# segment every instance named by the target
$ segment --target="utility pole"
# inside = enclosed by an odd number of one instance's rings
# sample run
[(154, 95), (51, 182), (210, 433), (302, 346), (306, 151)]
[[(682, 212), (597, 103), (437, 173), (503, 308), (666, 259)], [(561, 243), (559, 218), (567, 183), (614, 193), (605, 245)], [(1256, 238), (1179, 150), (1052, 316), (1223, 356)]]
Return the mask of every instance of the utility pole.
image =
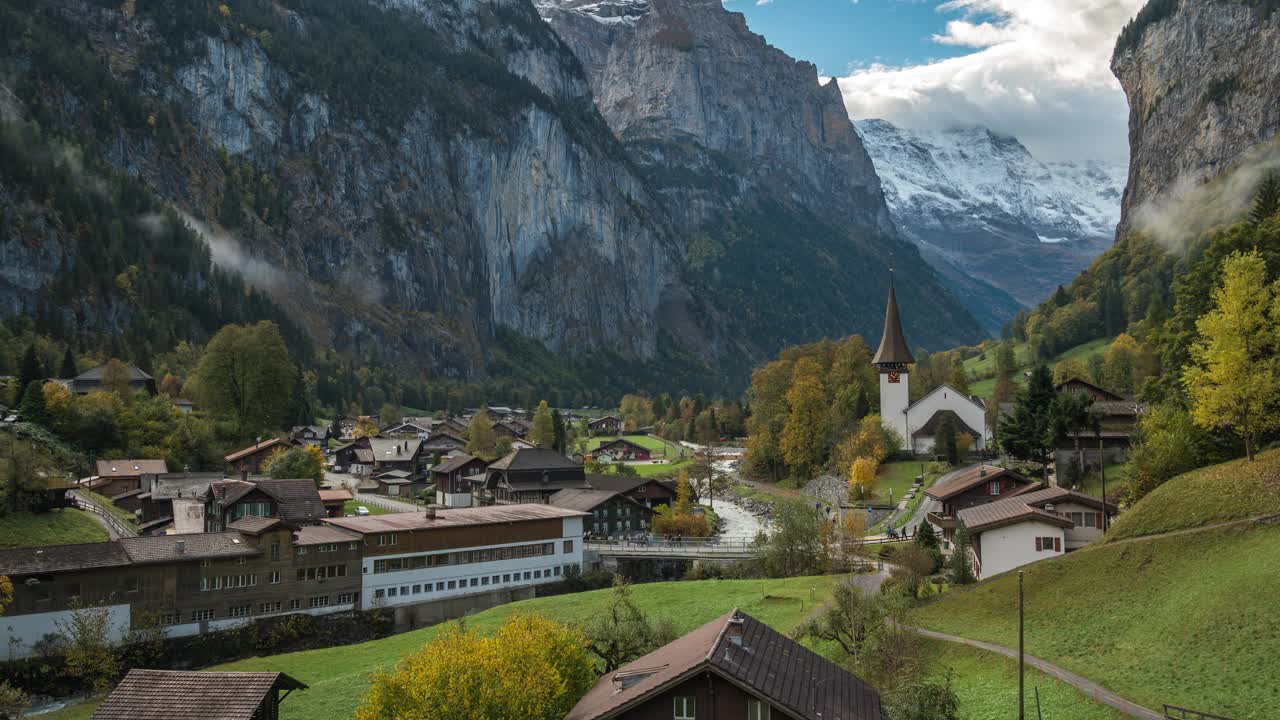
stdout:
[(1018, 572), (1018, 598), (1019, 620), (1019, 639), (1018, 662), (1019, 685), (1018, 706), (1018, 720), (1025, 720), (1024, 707), (1024, 619), (1023, 596), (1023, 571)]
[(1106, 491), (1105, 464), (1103, 440), (1099, 433), (1099, 468), (1101, 480), (1101, 487), (1103, 507), (1102, 518), (1102, 530), (1105, 535), (1108, 524), (1108, 515), (1106, 502)]

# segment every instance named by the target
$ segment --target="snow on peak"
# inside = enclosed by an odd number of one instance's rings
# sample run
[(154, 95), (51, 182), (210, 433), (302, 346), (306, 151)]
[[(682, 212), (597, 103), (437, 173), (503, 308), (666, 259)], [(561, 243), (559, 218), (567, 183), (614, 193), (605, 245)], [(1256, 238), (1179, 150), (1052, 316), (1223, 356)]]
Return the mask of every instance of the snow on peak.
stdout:
[(854, 123), (881, 178), (887, 201), (900, 226), (911, 226), (913, 218), (939, 218), (949, 216), (984, 217), (1004, 228), (1011, 222), (1033, 231), (1025, 239), (1048, 243), (1112, 236), (1118, 220), (1127, 169), (1123, 164), (1094, 161), (1048, 163), (1038, 160), (1014, 137), (1002, 135), (980, 126), (927, 132), (902, 129), (882, 120), (864, 120)]
[(545, 17), (553, 10), (576, 13), (605, 25), (634, 25), (637, 20), (648, 12), (650, 0), (536, 0), (535, 6), (539, 13)]

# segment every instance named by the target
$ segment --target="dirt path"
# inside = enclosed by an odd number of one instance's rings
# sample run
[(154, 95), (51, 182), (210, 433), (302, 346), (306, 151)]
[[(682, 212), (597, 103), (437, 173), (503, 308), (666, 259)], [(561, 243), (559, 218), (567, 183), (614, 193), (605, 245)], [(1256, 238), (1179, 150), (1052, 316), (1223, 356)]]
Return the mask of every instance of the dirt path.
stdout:
[(1280, 514), (1275, 514), (1222, 522), (1198, 527), (1140, 536), (1110, 542), (1096, 543), (1080, 548), (1080, 551), (1087, 551), (1119, 546), (1136, 542), (1146, 541), (1191, 534), (1246, 524), (1265, 524), (1280, 523)]

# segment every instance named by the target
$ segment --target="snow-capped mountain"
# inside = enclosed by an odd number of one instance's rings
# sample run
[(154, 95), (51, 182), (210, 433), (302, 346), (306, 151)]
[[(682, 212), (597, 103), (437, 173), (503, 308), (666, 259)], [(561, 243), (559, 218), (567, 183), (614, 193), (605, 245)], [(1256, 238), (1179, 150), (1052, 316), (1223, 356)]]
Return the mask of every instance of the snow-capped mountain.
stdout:
[(1092, 161), (1053, 163), (1038, 161), (1018, 140), (978, 126), (930, 133), (904, 129), (881, 120), (863, 120), (855, 123), (881, 179), (887, 203), (901, 234), (920, 245), (922, 253), (946, 277), (956, 275), (942, 266), (948, 263), (963, 274), (1005, 291), (1023, 305), (1033, 305), (1047, 298), (1059, 284), (1067, 283), (1113, 240), (1127, 171), (1123, 164)]

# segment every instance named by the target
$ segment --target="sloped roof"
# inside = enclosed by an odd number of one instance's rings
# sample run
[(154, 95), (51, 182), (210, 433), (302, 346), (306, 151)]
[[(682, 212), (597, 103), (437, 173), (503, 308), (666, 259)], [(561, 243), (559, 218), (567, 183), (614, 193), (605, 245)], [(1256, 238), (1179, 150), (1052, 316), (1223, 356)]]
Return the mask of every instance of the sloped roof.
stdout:
[(254, 535), (257, 535), (280, 524), (279, 518), (270, 517), (244, 516), (228, 524), (227, 529)]
[(296, 531), (293, 535), (293, 544), (298, 545), (312, 545), (355, 541), (361, 539), (360, 535), (340, 528), (327, 525), (318, 525), (314, 526), (306, 526)]
[(439, 464), (432, 468), (432, 472), (446, 474), (458, 469), (472, 462), (480, 459), (474, 456), (467, 454), (460, 454), (442, 460)]
[(966, 491), (983, 483), (1002, 477), (1012, 477), (1017, 483), (1032, 484), (1031, 480), (1011, 470), (986, 464), (980, 464), (959, 471), (941, 480), (925, 490), (926, 495), (940, 500), (944, 500)]
[(256, 444), (231, 453), (223, 458), (227, 462), (234, 462), (262, 451), (270, 449), (280, 445), (287, 445), (291, 444), (286, 439), (277, 437), (268, 439)]
[(275, 690), (306, 690), (306, 685), (281, 672), (205, 672), (132, 669), (94, 712), (91, 720), (238, 720), (251, 720), (264, 701), (273, 696)]
[(627, 439), (623, 437), (620, 437), (602, 444), (596, 448), (596, 452), (600, 451), (612, 446), (621, 444), (630, 447), (647, 452), (651, 452), (650, 449), (633, 441)]
[(423, 441), (417, 438), (391, 438), (374, 437), (368, 438), (373, 461), (388, 462), (409, 461), (420, 451)]
[[(102, 381), (108, 364), (102, 364), (86, 371), (75, 377), (74, 380), (79, 381)], [(154, 379), (150, 375), (133, 365), (125, 364), (128, 373), (130, 381), (144, 381)]]
[(314, 481), (310, 479), (260, 479), (253, 483), (277, 500), (279, 516), (286, 522), (296, 524), (313, 523), (324, 517), (326, 513)]
[(1108, 401), (1122, 401), (1123, 397), (1094, 383), (1079, 377), (1072, 377), (1054, 386), (1055, 391), (1061, 393), (1063, 389), (1070, 385), (1082, 385), (1096, 391), (1100, 394), (1107, 398)]
[[(567, 488), (558, 491), (550, 496), (547, 501), (549, 505), (585, 512), (590, 512), (622, 494), (616, 491), (575, 488)], [(630, 502), (635, 502), (623, 495), (624, 499)]]
[(40, 574), (124, 566), (130, 564), (130, 558), (118, 541), (86, 543), (63, 545), (23, 547), (0, 549), (0, 575), (13, 576), (31, 574)]
[(204, 494), (209, 488), (210, 483), (223, 481), (223, 473), (177, 473), (158, 477), (152, 490), (152, 498), (157, 500), (181, 497), (197, 497)]
[(1099, 510), (1104, 510), (1113, 513), (1118, 511), (1118, 506), (1103, 499), (1065, 488), (1057, 487), (1049, 487), (1029, 492), (1022, 493), (1017, 496), (1018, 500), (1029, 505), (1043, 507), (1048, 504), (1063, 502), (1073, 502)]
[(353, 499), (353, 495), (348, 489), (321, 489), (317, 491), (322, 502), (336, 502), (349, 500)]
[[(707, 668), (799, 720), (879, 720), (881, 716), (879, 693), (855, 675), (736, 609), (601, 678), (567, 715), (565, 720), (599, 720), (616, 717), (636, 705), (661, 695), (668, 688)], [(740, 642), (734, 637), (740, 630)]]
[(541, 448), (521, 448), (512, 451), (502, 458), (489, 465), (489, 470), (523, 470), (566, 469), (579, 468), (583, 466), (553, 449)]
[(582, 516), (587, 513), (541, 504), (516, 504), (452, 509), (438, 509), (434, 518), (428, 518), (423, 512), (412, 512), (325, 519), (325, 523), (363, 534), (405, 531), (415, 531), (454, 527), (508, 523)]
[(167, 462), (162, 459), (117, 459), (115, 460), (97, 460), (96, 465), (96, 474), (100, 478), (134, 477), (144, 474), (163, 474), (168, 473)]
[(914, 363), (914, 358), (910, 350), (902, 328), (895, 290), (891, 282), (889, 291), (882, 337), (879, 347), (873, 359), (873, 364), (909, 364)]
[(938, 428), (944, 418), (949, 416), (956, 431), (963, 432), (975, 438), (980, 438), (981, 434), (966, 423), (953, 410), (943, 409), (935, 412), (922, 426), (912, 433), (912, 437), (916, 438), (927, 437), (933, 437), (937, 435)]
[(206, 558), (248, 556), (260, 554), (260, 550), (245, 543), (238, 532), (222, 532), (179, 535), (144, 536), (117, 539), (133, 563), (147, 563)]
[(957, 513), (958, 517), (970, 531), (977, 532), (1026, 521), (1038, 521), (1066, 528), (1072, 527), (1073, 523), (1070, 518), (1027, 503), (1026, 499), (1030, 494), (995, 501), (990, 503), (962, 509)]
[(586, 474), (587, 483), (592, 489), (615, 492), (627, 492), (651, 482), (663, 483), (655, 478), (648, 478), (632, 475), (622, 475)]
[(961, 399), (965, 400), (981, 409), (985, 412), (987, 408), (985, 401), (981, 398), (975, 395), (969, 395), (957, 389), (953, 386), (947, 383), (942, 383), (927, 393), (919, 399), (909, 404), (909, 408), (913, 407), (923, 402), (936, 393), (941, 391), (946, 392), (953, 392)]

